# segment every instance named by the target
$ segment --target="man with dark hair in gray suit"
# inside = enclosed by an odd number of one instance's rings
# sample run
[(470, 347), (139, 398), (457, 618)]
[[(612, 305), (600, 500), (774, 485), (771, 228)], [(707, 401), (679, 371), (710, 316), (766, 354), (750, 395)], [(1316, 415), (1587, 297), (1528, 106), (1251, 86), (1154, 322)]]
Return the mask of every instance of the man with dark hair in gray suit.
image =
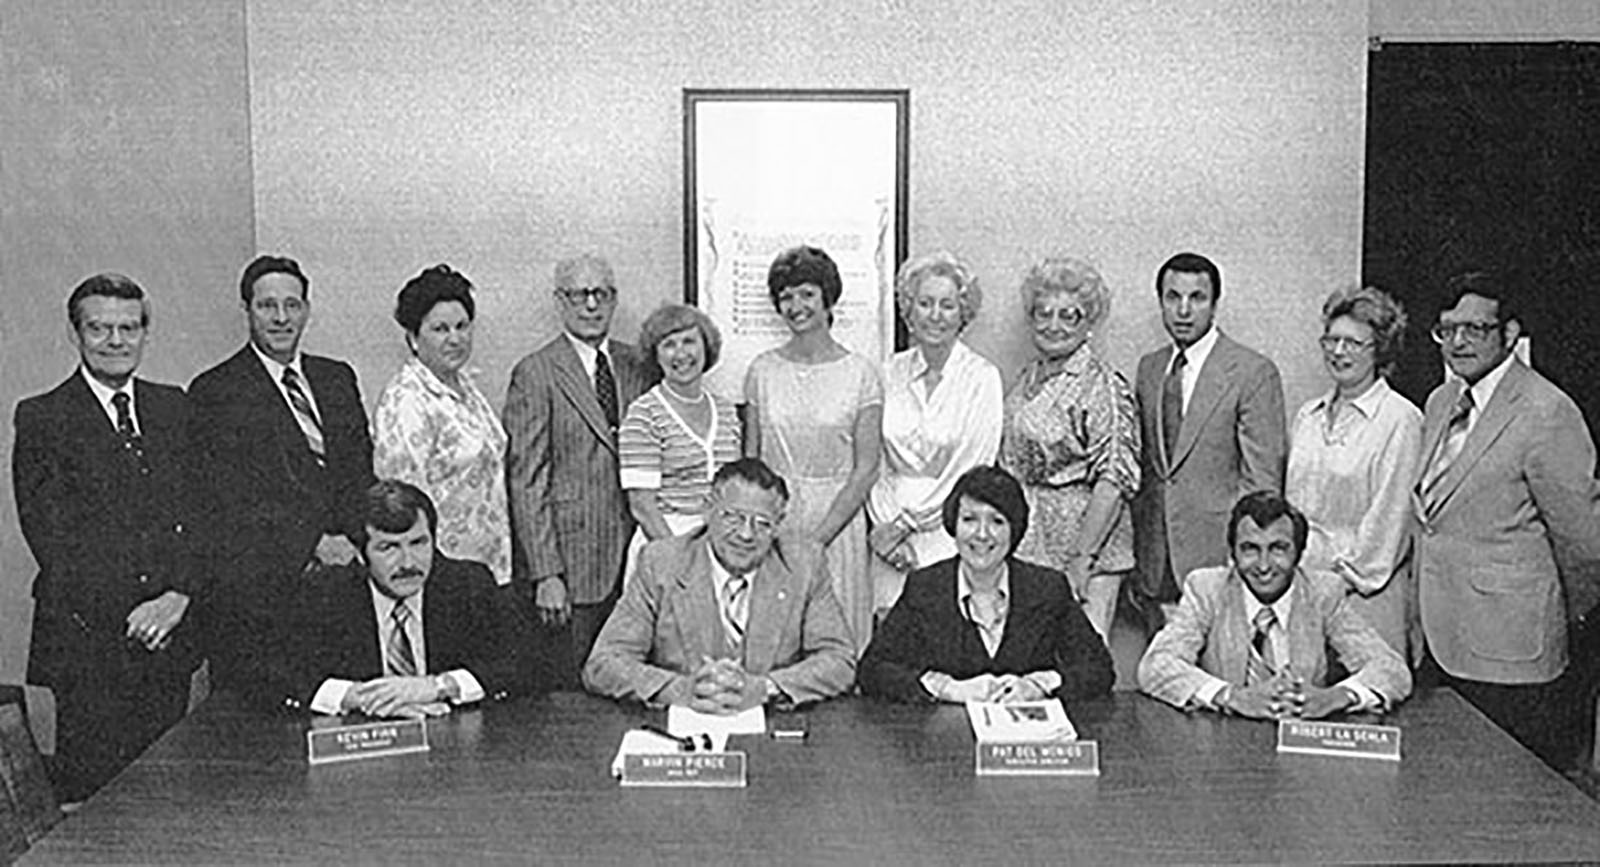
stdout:
[(555, 268), (554, 300), (562, 315), (564, 332), (521, 360), (512, 373), (503, 418), (509, 438), (507, 469), (517, 575), (536, 609), (541, 662), (550, 666), (547, 680), (555, 687), (578, 687), (580, 669), (617, 599), (626, 550), (635, 526), (619, 478), (616, 429), (629, 404), (651, 385), (635, 347), (607, 337), (618, 296), (610, 264), (594, 255), (562, 260)]

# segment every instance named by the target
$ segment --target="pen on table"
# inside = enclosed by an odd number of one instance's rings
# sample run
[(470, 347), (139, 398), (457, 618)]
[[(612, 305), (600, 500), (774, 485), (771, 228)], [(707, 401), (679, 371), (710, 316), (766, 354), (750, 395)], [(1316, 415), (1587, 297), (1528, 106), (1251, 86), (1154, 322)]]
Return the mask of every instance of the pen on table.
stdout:
[(992, 721), (990, 717), (990, 712), (988, 707), (984, 707), (983, 709), (985, 724), (986, 727), (992, 726)]
[(641, 730), (651, 733), (670, 740), (676, 743), (680, 751), (687, 752), (694, 752), (694, 739), (690, 737), (679, 737), (671, 734), (665, 729), (650, 723), (640, 725)]

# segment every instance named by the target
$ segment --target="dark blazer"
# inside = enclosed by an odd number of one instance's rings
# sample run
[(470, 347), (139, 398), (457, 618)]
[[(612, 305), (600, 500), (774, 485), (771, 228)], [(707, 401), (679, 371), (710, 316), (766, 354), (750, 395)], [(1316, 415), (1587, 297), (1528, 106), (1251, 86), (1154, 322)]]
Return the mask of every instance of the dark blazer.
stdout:
[(185, 674), (193, 668), (193, 603), (166, 650), (152, 654), (125, 640), (126, 618), (134, 607), (173, 589), (196, 597), (204, 593), (206, 572), (197, 561), (192, 528), (194, 511), (188, 401), (180, 388), (134, 379), (134, 405), (150, 476), (146, 478), (82, 376), (76, 372), (49, 393), (20, 401), (15, 410), (15, 441), (12, 459), (14, 489), (22, 531), (40, 568), (32, 586), (36, 605), (28, 675), (29, 682), (61, 686), (81, 677), (116, 677), (130, 666), (169, 665)]
[[(561, 334), (520, 361), (512, 372), (503, 417), (509, 440), (507, 459), (508, 489), (518, 573), (532, 582), (555, 575), (564, 576), (572, 604), (593, 604), (605, 600), (617, 587), (635, 523), (620, 485), (616, 437), (604, 417), (591, 381), (567, 335)], [(636, 350), (625, 343), (607, 341), (608, 356), (617, 385), (620, 413), (652, 384)]]
[[(1163, 442), (1161, 414), (1162, 386), (1175, 349), (1171, 344), (1140, 358), (1134, 390), (1141, 418), (1141, 489), (1132, 502), (1139, 589), (1146, 597), (1175, 602), (1185, 575), (1198, 568), (1227, 564), (1230, 556), (1226, 542), (1227, 521), (1233, 505), (1244, 494), (1264, 489), (1282, 493), (1287, 453), (1286, 417), (1280, 374), (1275, 365), (1265, 357), (1220, 333), (1198, 376), (1175, 443)], [(1170, 560), (1172, 580), (1169, 584), (1163, 562)]]
[[(451, 559), (435, 551), (431, 572), (424, 589), (422, 619), (427, 672), (432, 675), (465, 668), (479, 681), (488, 700), (498, 700), (531, 690), (531, 671), (523, 650), (529, 643), (522, 620), (514, 613), (486, 567), (476, 562)], [(294, 614), (279, 632), (264, 683), (267, 702), (293, 709), (308, 708), (319, 686), (329, 677), (360, 682), (384, 675), (376, 618), (366, 568), (358, 564), (318, 575), (313, 592), (296, 606)]]
[(193, 406), (193, 440), (200, 451), (202, 477), (216, 532), (208, 533), (221, 573), (239, 577), (232, 590), (253, 598), (252, 587), (263, 587), (263, 577), (275, 582), (300, 574), (323, 534), (348, 534), (359, 521), (359, 497), (373, 481), (371, 443), (366, 414), (352, 367), (342, 362), (305, 353), (301, 362), (324, 428), (326, 467), (320, 467), (289, 407), (252, 348), (248, 344), (228, 359), (196, 377), (189, 388)]
[(903, 593), (876, 632), (860, 663), (859, 680), (863, 693), (904, 701), (934, 701), (921, 685), (920, 676), (933, 669), (962, 680), (982, 674), (1021, 674), (1053, 668), (1059, 672), (1063, 681), (1056, 695), (1069, 700), (1108, 695), (1114, 680), (1112, 661), (1106, 646), (1087, 621), (1063, 573), (1020, 560), (1008, 559), (1010, 590), (1009, 612), (1003, 637), (994, 657), (990, 658), (976, 627), (963, 615), (956, 597), (958, 558), (949, 558), (909, 574)]

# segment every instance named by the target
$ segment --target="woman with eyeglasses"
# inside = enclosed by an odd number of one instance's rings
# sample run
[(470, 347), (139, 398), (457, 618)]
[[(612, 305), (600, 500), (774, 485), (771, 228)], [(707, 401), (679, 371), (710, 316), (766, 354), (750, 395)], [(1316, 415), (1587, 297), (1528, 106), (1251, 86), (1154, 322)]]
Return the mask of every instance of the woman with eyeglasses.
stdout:
[(466, 277), (442, 264), (423, 271), (405, 284), (398, 294), (394, 318), (402, 327), (412, 355), (382, 391), (372, 421), (375, 476), (409, 482), (426, 491), (438, 510), (436, 545), (447, 556), (484, 563), (502, 588), (511, 582), (512, 553), (504, 458), (508, 439), (498, 414), (474, 382), (467, 366), (472, 354), (475, 314), (472, 286)]
[(722, 337), (706, 313), (682, 304), (666, 304), (653, 311), (642, 324), (639, 343), (649, 373), (660, 382), (631, 403), (618, 430), (619, 476), (638, 526), (628, 553), (625, 581), (632, 573), (639, 549), (648, 541), (684, 534), (701, 526), (713, 476), (721, 466), (740, 458), (742, 437), (735, 406), (704, 387), (703, 376), (719, 359)]
[(1397, 652), (1406, 655), (1406, 575), (1401, 567), (1411, 486), (1421, 457), (1421, 411), (1389, 386), (1385, 379), (1398, 354), (1406, 322), (1404, 311), (1392, 297), (1375, 287), (1336, 290), (1323, 305), (1324, 333), (1319, 342), (1333, 389), (1301, 407), (1293, 422), (1285, 494), (1307, 517), (1310, 530), (1300, 568), (1335, 572), (1346, 581), (1351, 603)]
[(1034, 525), (1019, 547), (1019, 556), (1064, 572), (1095, 631), (1108, 643), (1120, 584), (1134, 565), (1132, 524), (1127, 503), (1138, 490), (1140, 435), (1135, 398), (1125, 378), (1095, 354), (1089, 338), (1109, 312), (1111, 294), (1096, 269), (1081, 260), (1060, 257), (1045, 259), (1028, 269), (1020, 289), (1038, 356), (1024, 365), (1007, 397), (1000, 463), (1019, 478), (1033, 511)]

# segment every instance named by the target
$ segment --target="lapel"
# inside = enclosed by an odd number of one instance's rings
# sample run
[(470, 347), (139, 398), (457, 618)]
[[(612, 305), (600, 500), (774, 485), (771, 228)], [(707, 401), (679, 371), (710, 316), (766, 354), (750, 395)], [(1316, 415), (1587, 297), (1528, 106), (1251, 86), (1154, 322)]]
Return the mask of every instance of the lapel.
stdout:
[[(592, 430), (598, 440), (614, 453), (617, 449), (616, 442), (597, 399), (593, 386), (576, 351), (571, 345), (568, 337), (563, 333), (555, 338), (555, 346), (553, 359), (554, 379), (557, 386)], [(612, 359), (613, 374), (616, 374), (616, 361)], [(622, 405), (620, 409), (624, 414), (628, 406)], [(624, 396), (619, 393), (619, 400)]]
[(771, 550), (758, 569), (750, 590), (750, 608), (744, 643), (744, 665), (748, 671), (768, 671), (777, 666), (780, 645), (789, 617), (792, 601), (798, 589), (780, 540), (775, 540)]
[[(698, 667), (703, 656), (717, 657), (726, 656), (729, 646), (721, 620), (720, 609), (713, 584), (708, 540), (703, 531), (696, 534), (687, 545), (687, 559), (675, 578), (667, 603), (671, 606), (679, 632), (678, 638), (683, 651), (683, 664), (691, 671)], [(752, 597), (752, 624), (754, 620), (754, 597)]]
[[(1491, 445), (1499, 438), (1514, 419), (1525, 389), (1527, 369), (1520, 361), (1513, 360), (1477, 422), (1468, 435), (1458, 456), (1450, 465), (1441, 479), (1433, 500), (1436, 504), (1435, 515), (1447, 503)], [(1460, 397), (1458, 388), (1454, 397)], [(1449, 405), (1454, 406), (1454, 398)]]
[(1295, 666), (1296, 673), (1310, 684), (1319, 685), (1323, 678), (1322, 666), (1316, 662), (1322, 658), (1326, 639), (1315, 599), (1310, 587), (1310, 579), (1305, 572), (1297, 567), (1290, 591), (1293, 595), (1288, 632), (1290, 660)]
[(1165, 351), (1161, 354), (1159, 363), (1152, 366), (1151, 375), (1145, 390), (1148, 396), (1148, 403), (1156, 408), (1156, 422), (1154, 432), (1157, 441), (1153, 460), (1158, 475), (1164, 479), (1171, 477), (1168, 456), (1172, 451), (1171, 446), (1165, 440), (1163, 386), (1166, 373), (1170, 366), (1176, 348), (1169, 342)]
[(1233, 377), (1234, 357), (1230, 340), (1219, 331), (1214, 345), (1199, 373), (1179, 430), (1178, 441), (1172, 453), (1169, 472), (1175, 472), (1193, 449), (1208, 418), (1217, 408)]
[[(1009, 565), (1010, 594), (1006, 626), (994, 658), (998, 662), (1009, 659), (1014, 655), (1022, 657), (1032, 643), (1032, 636), (1040, 619), (1036, 613), (1043, 603), (1043, 594), (1036, 593), (1031, 574), (1020, 568), (1016, 560), (1010, 560)], [(969, 622), (966, 632), (970, 633), (979, 651), (987, 655), (977, 628)], [(953, 598), (954, 587), (950, 591)]]
[(1247, 623), (1243, 595), (1247, 591), (1237, 573), (1231, 571), (1221, 587), (1221, 597), (1218, 601), (1216, 635), (1221, 677), (1232, 683), (1244, 683), (1247, 673), (1252, 627)]

